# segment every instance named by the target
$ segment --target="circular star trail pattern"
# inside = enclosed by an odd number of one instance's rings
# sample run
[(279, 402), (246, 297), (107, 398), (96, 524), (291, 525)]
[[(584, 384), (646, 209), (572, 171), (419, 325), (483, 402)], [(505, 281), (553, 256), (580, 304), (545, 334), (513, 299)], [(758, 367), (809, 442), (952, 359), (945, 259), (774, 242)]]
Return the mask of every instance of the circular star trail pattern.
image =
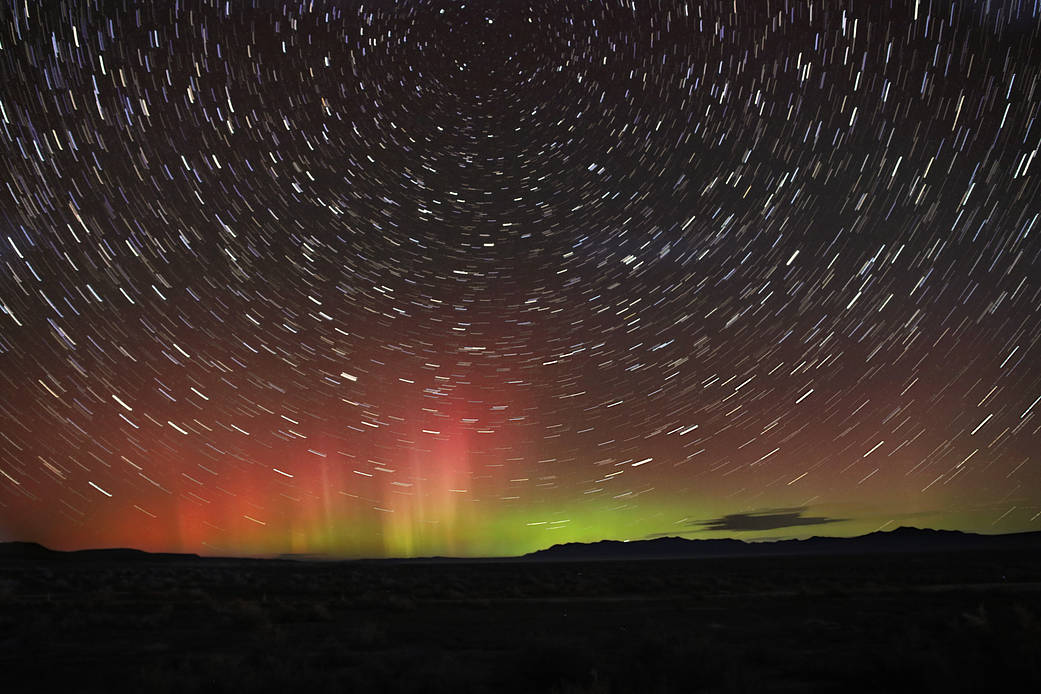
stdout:
[(61, 547), (120, 545), (213, 553), (322, 552), (341, 555), (512, 554), (563, 541), (763, 531), (758, 536), (860, 533), (904, 523), (990, 532), (1037, 529), (1041, 520), (1041, 258), (1041, 122), (1041, 7), (1030, 1), (499, 2), (69, 2), (5, 2), (0, 27), (0, 226), (0, 532)]

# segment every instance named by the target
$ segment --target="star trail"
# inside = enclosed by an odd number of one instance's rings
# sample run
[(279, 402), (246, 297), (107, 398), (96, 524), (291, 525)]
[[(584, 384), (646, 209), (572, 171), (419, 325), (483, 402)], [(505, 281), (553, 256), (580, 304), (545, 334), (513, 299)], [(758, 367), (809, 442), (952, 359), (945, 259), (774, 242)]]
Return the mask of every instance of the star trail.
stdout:
[(607, 538), (850, 535), (906, 524), (994, 533), (1041, 529), (1041, 122), (1041, 4), (1035, 0), (834, 2), (829, 0), (440, 2), (3, 0), (0, 44), (0, 535), (66, 548), (120, 546), (211, 554), (324, 553), (340, 556), (506, 555), (568, 541)]

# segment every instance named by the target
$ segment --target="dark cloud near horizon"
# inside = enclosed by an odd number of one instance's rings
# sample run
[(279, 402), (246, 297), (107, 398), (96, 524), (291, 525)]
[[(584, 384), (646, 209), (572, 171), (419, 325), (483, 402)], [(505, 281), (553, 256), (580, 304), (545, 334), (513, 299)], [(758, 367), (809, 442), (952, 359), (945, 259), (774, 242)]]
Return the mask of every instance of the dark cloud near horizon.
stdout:
[(718, 518), (700, 521), (694, 521), (691, 525), (700, 526), (702, 530), (721, 531), (759, 531), (807, 525), (819, 525), (845, 521), (850, 519), (807, 516), (801, 515), (806, 511), (806, 507), (770, 509), (748, 513), (729, 514)]

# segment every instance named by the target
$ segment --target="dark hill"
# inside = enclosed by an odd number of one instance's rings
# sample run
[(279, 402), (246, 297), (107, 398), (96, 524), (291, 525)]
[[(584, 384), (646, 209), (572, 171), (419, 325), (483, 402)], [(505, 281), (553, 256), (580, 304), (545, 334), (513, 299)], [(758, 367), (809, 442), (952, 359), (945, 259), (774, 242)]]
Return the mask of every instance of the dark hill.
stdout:
[(44, 560), (56, 558), (60, 553), (33, 542), (6, 542), (0, 544), (0, 559), (23, 559)]
[(37, 543), (29, 542), (0, 542), (0, 560), (24, 560), (70, 562), (173, 562), (195, 561), (202, 559), (198, 554), (153, 553), (127, 548), (92, 549), (72, 551), (63, 551), (53, 550)]
[(699, 540), (671, 537), (625, 542), (608, 540), (592, 543), (572, 543), (557, 545), (525, 555), (524, 559), (560, 561), (694, 558), (823, 554), (860, 554), (894, 552), (921, 552), (1002, 549), (1041, 549), (1041, 532), (994, 535), (985, 535), (952, 531), (901, 527), (887, 532), (880, 531), (852, 538), (814, 537), (803, 540), (787, 540), (768, 542), (749, 542), (733, 539), (719, 539)]
[[(852, 555), (899, 552), (943, 552), (973, 550), (1041, 550), (1041, 531), (1000, 535), (986, 535), (953, 531), (901, 527), (889, 532), (879, 531), (852, 538), (822, 537), (764, 542), (750, 542), (734, 539), (707, 539), (703, 540), (669, 537), (632, 541), (604, 540), (592, 543), (570, 543), (557, 545), (519, 557), (501, 558), (429, 558), (365, 560), (372, 563), (540, 561), (628, 560), (811, 555)], [(279, 562), (322, 559), (326, 557), (285, 555), (274, 559), (200, 557), (196, 554), (152, 553), (134, 549), (122, 548), (57, 551), (32, 542), (0, 542), (0, 561), (23, 561), (125, 563), (246, 562)]]

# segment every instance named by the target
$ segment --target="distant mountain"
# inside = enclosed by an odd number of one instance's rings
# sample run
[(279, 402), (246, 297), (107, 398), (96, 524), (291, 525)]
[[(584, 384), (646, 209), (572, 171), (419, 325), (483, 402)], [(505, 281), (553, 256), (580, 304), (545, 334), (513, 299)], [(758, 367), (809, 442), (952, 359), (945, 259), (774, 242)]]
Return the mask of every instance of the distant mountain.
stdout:
[(1041, 549), (1041, 532), (994, 535), (985, 535), (952, 531), (901, 527), (891, 531), (879, 531), (852, 538), (814, 537), (803, 540), (787, 540), (767, 542), (749, 542), (733, 539), (709, 539), (703, 540), (669, 537), (625, 542), (608, 540), (591, 543), (570, 543), (557, 545), (525, 555), (523, 559), (556, 561), (701, 558), (750, 556), (830, 554), (866, 554), (870, 553), (952, 551), (986, 549)]
[[(797, 555), (846, 555), (897, 552), (922, 552), (980, 550), (1041, 550), (1041, 532), (994, 535), (985, 535), (952, 531), (901, 527), (891, 531), (880, 531), (852, 538), (817, 537), (801, 540), (750, 542), (734, 539), (692, 539), (669, 537), (632, 541), (604, 540), (592, 543), (570, 543), (557, 545), (518, 557), (498, 558), (468, 558), (434, 557), (406, 559), (378, 559), (360, 560), (366, 563), (568, 561), (670, 559)], [(327, 560), (322, 555), (285, 555), (270, 559), (202, 557), (196, 554), (154, 553), (125, 548), (56, 551), (32, 542), (0, 542), (0, 561), (92, 562), (103, 563), (142, 562), (165, 563), (208, 562), (261, 563)]]
[(31, 542), (6, 542), (0, 544), (0, 560), (5, 559), (37, 559), (41, 560), (52, 559), (61, 553), (47, 548), (37, 543)]
[(202, 559), (198, 554), (153, 553), (127, 548), (93, 549), (70, 551), (53, 550), (37, 543), (29, 542), (0, 542), (0, 560), (70, 561), (121, 562), (137, 562), (148, 561), (155, 562), (192, 561)]

